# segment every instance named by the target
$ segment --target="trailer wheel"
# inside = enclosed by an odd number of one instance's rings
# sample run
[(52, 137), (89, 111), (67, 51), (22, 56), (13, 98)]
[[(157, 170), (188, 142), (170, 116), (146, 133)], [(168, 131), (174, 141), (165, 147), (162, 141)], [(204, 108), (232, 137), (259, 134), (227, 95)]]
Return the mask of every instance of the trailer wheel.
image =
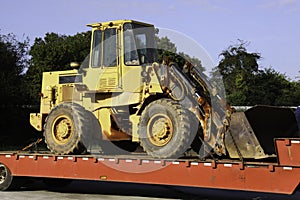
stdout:
[(139, 125), (138, 132), (140, 139), (141, 145), (147, 153), (153, 157), (158, 158), (177, 158), (181, 156), (190, 146), (195, 136), (197, 131), (193, 128), (193, 124), (190, 123), (191, 117), (190, 113), (181, 105), (177, 102), (173, 100), (169, 99), (161, 99), (153, 102), (148, 105), (142, 113)]
[(5, 165), (1, 164), (0, 165), (0, 191), (5, 191), (11, 189), (13, 181), (13, 176), (12, 176), (10, 171)]
[(67, 154), (80, 154), (87, 150), (86, 149), (82, 141), (82, 136), (89, 133), (89, 125), (88, 127), (89, 120), (89, 116), (88, 112), (82, 107), (77, 104), (71, 103), (63, 103), (53, 108), (46, 119), (44, 130), (44, 135), (47, 146), (51, 151), (51, 152), (62, 155)]

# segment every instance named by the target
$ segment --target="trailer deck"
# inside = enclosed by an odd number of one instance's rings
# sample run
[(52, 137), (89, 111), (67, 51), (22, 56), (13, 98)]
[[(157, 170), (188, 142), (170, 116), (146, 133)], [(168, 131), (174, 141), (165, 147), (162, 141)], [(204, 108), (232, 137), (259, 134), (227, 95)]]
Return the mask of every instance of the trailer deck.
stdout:
[(292, 139), (275, 139), (277, 154), (277, 161), (272, 162), (231, 160), (227, 159), (223, 160), (213, 160), (211, 159), (203, 161), (195, 159), (160, 160), (141, 155), (119, 156), (83, 155), (76, 155), (60, 156), (47, 153), (5, 152), (0, 152), (0, 163), (4, 164), (10, 171), (12, 176), (55, 178), (88, 180), (139, 183), (167, 185), (188, 186), (204, 188), (211, 188), (252, 191), (292, 194), (298, 186), (300, 179), (300, 139)]

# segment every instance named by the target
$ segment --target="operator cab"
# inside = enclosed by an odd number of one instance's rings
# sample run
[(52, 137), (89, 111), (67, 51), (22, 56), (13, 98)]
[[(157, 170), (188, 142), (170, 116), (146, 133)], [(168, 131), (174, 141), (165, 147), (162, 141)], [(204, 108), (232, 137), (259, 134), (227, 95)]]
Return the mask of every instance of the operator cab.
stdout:
[[(157, 55), (155, 45), (155, 30), (153, 25), (131, 20), (118, 20), (110, 22), (89, 24), (88, 26), (92, 28), (92, 36), (89, 66), (89, 70), (86, 70), (86, 83), (89, 89), (96, 92), (96, 93), (133, 91), (133, 87), (137, 88), (141, 83), (140, 78), (142, 67), (136, 67), (151, 63), (151, 64), (157, 60)], [(137, 83), (132, 85), (133, 80)]]

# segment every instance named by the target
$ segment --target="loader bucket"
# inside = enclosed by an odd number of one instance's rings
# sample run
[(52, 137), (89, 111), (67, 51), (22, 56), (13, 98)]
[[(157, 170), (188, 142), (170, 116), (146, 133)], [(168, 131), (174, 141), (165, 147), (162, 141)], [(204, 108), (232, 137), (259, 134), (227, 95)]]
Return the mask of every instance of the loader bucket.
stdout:
[(230, 131), (226, 134), (225, 138), (225, 142), (228, 153), (231, 158), (240, 158), (241, 156), (244, 158), (252, 158), (257, 159), (271, 157), (275, 156), (276, 152), (274, 142), (274, 138), (294, 138), (299, 137), (299, 132), (295, 116), (293, 109), (284, 107), (260, 106), (255, 106), (244, 112), (233, 113), (230, 126)]

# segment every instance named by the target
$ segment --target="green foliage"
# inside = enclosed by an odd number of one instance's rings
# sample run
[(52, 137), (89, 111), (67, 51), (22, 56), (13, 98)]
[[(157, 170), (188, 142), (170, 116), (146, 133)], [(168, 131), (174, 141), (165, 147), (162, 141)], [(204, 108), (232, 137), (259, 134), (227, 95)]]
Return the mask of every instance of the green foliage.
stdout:
[(13, 145), (19, 142), (24, 142), (28, 137), (29, 133), (32, 133), (32, 129), (29, 124), (29, 114), (32, 108), (23, 106), (30, 102), (26, 102), (27, 92), (24, 82), (24, 70), (27, 68), (29, 59), (27, 52), (29, 47), (29, 42), (28, 38), (23, 41), (19, 41), (14, 34), (8, 34), (6, 35), (0, 35), (0, 89), (0, 127), (1, 131), (0, 136), (0, 148), (4, 147), (7, 151), (7, 145)]
[(165, 36), (165, 37), (158, 38), (160, 37), (156, 36), (157, 48), (159, 49), (166, 50), (170, 52), (175, 53), (177, 52), (177, 48), (175, 44), (171, 42), (169, 38)]
[(23, 98), (25, 97), (26, 93), (23, 87), (23, 71), (27, 66), (28, 62), (28, 58), (27, 53), (29, 44), (28, 43), (28, 38), (21, 42), (17, 40), (15, 35), (11, 34), (6, 35), (0, 35), (0, 61), (1, 59), (0, 66), (0, 89), (1, 87), (0, 94), (1, 98), (0, 99), (0, 105), (6, 105), (23, 104)]
[(235, 105), (248, 105), (252, 103), (248, 99), (249, 93), (253, 84), (254, 79), (255, 75), (259, 72), (258, 68), (258, 64), (257, 62), (260, 58), (260, 54), (256, 53), (248, 53), (245, 46), (249, 44), (242, 41), (240, 39), (238, 44), (230, 46), (220, 54), (222, 58), (218, 66), (214, 70), (212, 74), (214, 76), (220, 76), (213, 78), (222, 79), (224, 82), (226, 93), (228, 103)]
[(156, 35), (156, 40), (158, 55), (158, 62), (162, 63), (164, 57), (168, 57), (180, 67), (183, 67), (186, 61), (187, 61), (198, 67), (201, 71), (205, 71), (205, 68), (202, 66), (201, 61), (202, 60), (197, 59), (199, 58), (191, 57), (183, 52), (177, 52), (177, 48), (175, 44), (171, 42), (169, 38), (165, 36), (160, 38), (157, 36)]
[(300, 86), (299, 82), (290, 81), (285, 75), (278, 72), (271, 68), (261, 70), (259, 69), (258, 60), (261, 58), (259, 53), (249, 53), (245, 47), (249, 44), (239, 40), (238, 44), (231, 46), (220, 54), (222, 58), (218, 66), (214, 70), (212, 74), (213, 78), (219, 81), (223, 81), (225, 86), (227, 102), (233, 105), (250, 106), (260, 104), (266, 105), (285, 106), (300, 105)]
[(32, 56), (29, 68), (26, 74), (26, 79), (28, 87), (29, 94), (29, 98), (31, 99), (33, 104), (39, 104), (39, 97), (38, 95), (40, 91), (42, 79), (42, 72), (49, 71), (57, 71), (71, 69), (69, 65), (72, 61), (80, 62), (84, 61), (88, 62), (86, 58), (89, 54), (90, 48), (90, 44), (91, 32), (86, 32), (82, 33), (79, 33), (73, 36), (69, 36), (61, 35), (54, 33), (47, 33), (44, 38), (36, 38), (34, 43), (30, 51), (30, 55)]
[(293, 94), (293, 98), (296, 102), (291, 105), (300, 105), (300, 81), (295, 81), (293, 82), (292, 83), (292, 88), (294, 88)]
[(238, 40), (239, 43), (235, 45), (229, 46), (229, 48), (223, 51), (220, 55), (222, 58), (218, 66), (218, 69), (222, 76), (227, 76), (237, 72), (252, 74), (256, 72), (258, 72), (258, 67), (259, 67), (257, 62), (261, 57), (259, 53), (251, 53), (247, 52), (246, 46), (250, 44), (240, 40)]
[(290, 90), (292, 86), (291, 82), (289, 82), (286, 76), (277, 72), (274, 69), (270, 68), (266, 68), (268, 69), (261, 70), (254, 78), (254, 83), (251, 88), (251, 91), (248, 98), (252, 105), (258, 104), (275, 105), (292, 105), (293, 99)]

